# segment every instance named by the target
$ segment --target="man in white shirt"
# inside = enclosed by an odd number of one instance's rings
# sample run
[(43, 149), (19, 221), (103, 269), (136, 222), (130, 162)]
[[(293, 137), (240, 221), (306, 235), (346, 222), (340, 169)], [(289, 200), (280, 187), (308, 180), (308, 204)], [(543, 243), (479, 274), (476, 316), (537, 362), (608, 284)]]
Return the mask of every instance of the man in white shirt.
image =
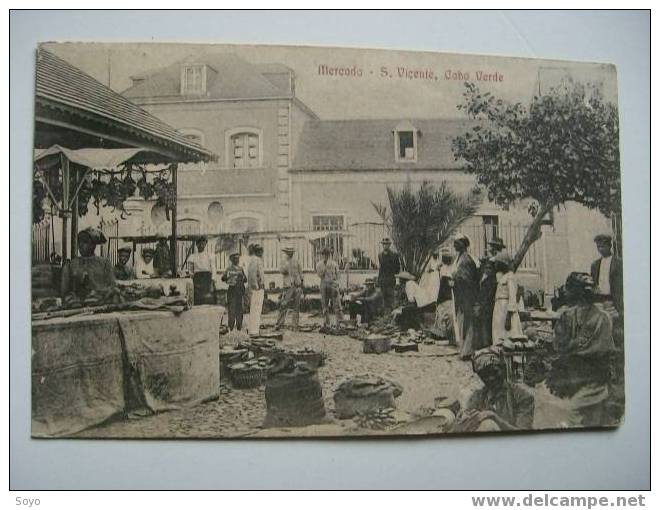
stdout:
[(205, 304), (214, 303), (215, 299), (215, 289), (214, 280), (217, 275), (215, 257), (210, 256), (206, 251), (208, 240), (203, 236), (195, 240), (196, 251), (188, 259), (193, 275), (193, 283), (195, 290), (195, 304)]
[(600, 234), (594, 238), (598, 252), (602, 256), (591, 264), (591, 275), (597, 286), (596, 290), (602, 300), (611, 302), (614, 306), (620, 315), (623, 311), (623, 290), (622, 263), (620, 258), (613, 256), (612, 251), (612, 237), (607, 234)]

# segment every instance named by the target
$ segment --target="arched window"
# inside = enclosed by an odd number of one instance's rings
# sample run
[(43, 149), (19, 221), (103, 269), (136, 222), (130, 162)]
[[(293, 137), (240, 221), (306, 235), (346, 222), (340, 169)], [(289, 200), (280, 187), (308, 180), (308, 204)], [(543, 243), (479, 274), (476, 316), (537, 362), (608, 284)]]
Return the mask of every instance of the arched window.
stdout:
[(200, 130), (192, 128), (183, 128), (178, 130), (185, 138), (193, 142), (203, 146), (204, 144), (204, 133)]
[(229, 131), (227, 134), (226, 147), (227, 151), (227, 168), (258, 168), (262, 166), (262, 140), (261, 131), (253, 128), (238, 128)]

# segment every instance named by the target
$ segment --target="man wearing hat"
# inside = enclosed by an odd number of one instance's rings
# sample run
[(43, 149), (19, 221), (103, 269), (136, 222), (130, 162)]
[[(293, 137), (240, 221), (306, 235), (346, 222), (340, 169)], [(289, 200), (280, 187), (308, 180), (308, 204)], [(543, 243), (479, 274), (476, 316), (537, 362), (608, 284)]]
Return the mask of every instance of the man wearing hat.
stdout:
[(391, 250), (392, 244), (390, 238), (384, 238), (382, 241), (383, 250), (378, 256), (379, 263), (378, 284), (383, 295), (385, 310), (391, 310), (394, 306), (395, 289), (396, 281), (396, 275), (401, 271), (399, 256)]
[(282, 250), (285, 256), (280, 268), (280, 271), (283, 277), (283, 290), (280, 298), (279, 313), (276, 325), (276, 330), (279, 330), (284, 324), (288, 310), (293, 308), (293, 328), (297, 331), (299, 324), (300, 302), (302, 296), (303, 284), (303, 274), (302, 267), (299, 261), (293, 258), (295, 251), (292, 247), (287, 247)]
[(335, 316), (337, 327), (343, 319), (343, 314), (341, 309), (339, 285), (339, 268), (337, 263), (330, 257), (331, 251), (329, 247), (325, 246), (322, 250), (322, 260), (317, 263), (316, 271), (320, 279), (321, 305), (324, 318), (324, 327), (330, 326), (330, 307), (331, 305)]
[(141, 255), (138, 259), (135, 272), (138, 279), (145, 279), (152, 278), (156, 276), (154, 265), (154, 257), (155, 249), (148, 247), (146, 247), (141, 250)]
[(79, 232), (77, 237), (79, 256), (66, 263), (62, 269), (61, 292), (64, 302), (67, 306), (94, 305), (106, 302), (116, 295), (117, 291), (112, 264), (108, 258), (100, 257), (95, 254), (96, 245), (107, 243), (105, 235), (98, 229), (90, 227)]
[(259, 336), (260, 324), (265, 291), (265, 277), (262, 258), (263, 256), (263, 247), (257, 243), (248, 246), (249, 259), (248, 257), (247, 273), (248, 293), (250, 301), (250, 312), (248, 322), (248, 334), (251, 336)]
[(243, 317), (243, 299), (245, 292), (245, 285), (247, 278), (243, 269), (239, 264), (241, 254), (237, 251), (232, 251), (229, 257), (230, 263), (221, 279), (228, 285), (227, 297), (228, 326), (231, 331), (235, 328), (240, 331), (242, 329)]
[(623, 310), (623, 289), (622, 262), (620, 258), (613, 256), (612, 251), (612, 236), (607, 234), (600, 234), (594, 238), (597, 250), (601, 256), (592, 263), (591, 268), (591, 275), (596, 285), (595, 293), (597, 294), (601, 301), (612, 303), (619, 315), (622, 316)]
[(500, 237), (494, 237), (488, 242), (489, 250), (489, 256), (493, 257), (506, 248), (506, 246), (503, 241)]
[(382, 314), (384, 305), (382, 291), (376, 285), (376, 279), (372, 278), (367, 278), (364, 283), (365, 285), (365, 290), (351, 296), (348, 306), (351, 320), (355, 320), (358, 314), (361, 316), (361, 323), (368, 324)]
[(118, 249), (118, 257), (117, 262), (114, 267), (114, 275), (116, 280), (131, 280), (136, 278), (135, 271), (128, 264), (129, 259), (132, 252), (131, 248), (126, 246)]

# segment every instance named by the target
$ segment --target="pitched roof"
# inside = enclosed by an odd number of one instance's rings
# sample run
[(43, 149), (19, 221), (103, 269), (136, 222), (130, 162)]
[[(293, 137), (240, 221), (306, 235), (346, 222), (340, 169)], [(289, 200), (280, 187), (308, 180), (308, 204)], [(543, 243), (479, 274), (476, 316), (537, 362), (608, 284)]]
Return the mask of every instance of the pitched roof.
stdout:
[(138, 147), (147, 143), (153, 148), (160, 146), (166, 147), (169, 151), (180, 155), (183, 161), (211, 160), (217, 158), (212, 152), (186, 138), (172, 127), (99, 82), (79, 69), (41, 47), (37, 54), (36, 77), (36, 99), (38, 106), (47, 109), (64, 109), (76, 115), (75, 122), (82, 127), (88, 122), (100, 121), (114, 129), (118, 129), (130, 134), (129, 138), (133, 139)]
[[(293, 171), (420, 169), (458, 169), (463, 166), (459, 161), (455, 161), (451, 148), (451, 142), (454, 137), (467, 131), (474, 125), (471, 121), (460, 119), (361, 119), (357, 120), (310, 120), (305, 123), (296, 148), (292, 166)], [(396, 162), (394, 132), (397, 126), (411, 124), (418, 130), (417, 143), (417, 162)]]
[(251, 64), (233, 53), (217, 53), (215, 54), (194, 55), (159, 70), (132, 77), (141, 80), (121, 93), (126, 97), (134, 99), (181, 99), (181, 69), (186, 64), (205, 64), (212, 70), (207, 75), (207, 81), (205, 98), (216, 99), (236, 99), (288, 97), (292, 95), (290, 81), (281, 77), (293, 71), (281, 64)]

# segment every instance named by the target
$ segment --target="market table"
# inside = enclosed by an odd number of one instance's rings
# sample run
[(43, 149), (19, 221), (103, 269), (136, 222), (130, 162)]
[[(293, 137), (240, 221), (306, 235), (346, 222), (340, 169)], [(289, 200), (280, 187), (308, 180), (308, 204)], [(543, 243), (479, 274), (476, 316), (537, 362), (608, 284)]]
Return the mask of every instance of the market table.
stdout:
[(130, 311), (37, 320), (32, 322), (32, 434), (35, 438), (69, 435), (102, 422), (117, 414), (139, 408), (146, 408), (154, 412), (196, 404), (217, 396), (219, 381), (219, 352), (218, 331), (223, 308), (216, 306), (199, 306), (178, 314), (168, 311)]

